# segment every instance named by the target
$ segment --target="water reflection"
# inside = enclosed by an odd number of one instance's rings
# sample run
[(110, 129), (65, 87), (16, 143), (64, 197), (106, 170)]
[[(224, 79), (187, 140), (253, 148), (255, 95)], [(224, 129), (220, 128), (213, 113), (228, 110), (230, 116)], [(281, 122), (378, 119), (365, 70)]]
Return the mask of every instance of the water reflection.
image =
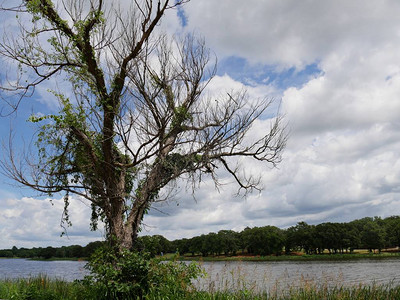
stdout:
[(310, 285), (320, 287), (347, 286), (363, 284), (367, 285), (378, 284), (400, 284), (400, 260), (394, 259), (386, 260), (364, 260), (349, 262), (251, 262), (203, 262), (202, 265), (208, 275), (205, 279), (198, 279), (195, 284), (199, 288), (205, 290), (240, 290), (245, 288), (250, 290), (259, 291), (267, 291), (271, 292)]

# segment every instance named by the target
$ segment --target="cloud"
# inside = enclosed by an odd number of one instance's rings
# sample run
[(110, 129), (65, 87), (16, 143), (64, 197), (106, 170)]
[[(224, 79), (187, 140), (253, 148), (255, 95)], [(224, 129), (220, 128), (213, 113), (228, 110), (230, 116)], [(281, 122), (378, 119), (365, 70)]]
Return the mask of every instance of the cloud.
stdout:
[(393, 63), (399, 60), (398, 48), (388, 47), (368, 51), (362, 50), (344, 54), (339, 52), (326, 58), (321, 64), (323, 75), (310, 81), (301, 89), (289, 88), (284, 92), (283, 99), (285, 110), (291, 117), (292, 128), (298, 133), (305, 132), (329, 131), (348, 128), (359, 129), (372, 124), (386, 122), (396, 125), (399, 115), (400, 103), (397, 96), (400, 91), (400, 79), (398, 69)]
[(77, 244), (85, 245), (92, 241), (99, 240), (102, 238), (101, 231), (93, 232), (89, 232), (90, 210), (83, 202), (73, 199), (69, 208), (70, 218), (73, 226), (67, 229), (67, 236), (59, 237), (63, 230), (60, 225), (64, 203), (62, 199), (39, 199), (28, 197), (19, 198), (10, 194), (2, 193), (2, 199), (0, 202), (1, 215), (0, 213), (0, 248), (10, 248), (15, 245), (19, 247), (58, 246)]
[(210, 0), (194, 1), (185, 6), (189, 30), (196, 30), (205, 35), (210, 45), (219, 55), (226, 56), (237, 55), (255, 63), (271, 64), (281, 68), (291, 66), (302, 67), (324, 57), (340, 48), (371, 48), (378, 44), (384, 43), (398, 35), (399, 25), (397, 19), (400, 4), (396, 1), (381, 1), (375, 0), (367, 2), (359, 0), (349, 2), (345, 0), (322, 2), (317, 0), (304, 2), (299, 2), (295, 0), (282, 1), (234, 0), (221, 0), (217, 2)]

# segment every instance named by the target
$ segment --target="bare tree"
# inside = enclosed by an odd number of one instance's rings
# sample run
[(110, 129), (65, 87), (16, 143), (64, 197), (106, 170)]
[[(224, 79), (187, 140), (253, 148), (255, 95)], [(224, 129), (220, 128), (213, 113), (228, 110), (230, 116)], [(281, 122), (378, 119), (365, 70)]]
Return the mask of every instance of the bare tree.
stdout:
[(2, 162), (3, 172), (18, 182), (45, 194), (65, 193), (66, 210), (71, 193), (82, 196), (91, 202), (93, 228), (99, 217), (106, 223), (109, 240), (118, 244), (121, 249), (132, 248), (144, 216), (154, 202), (159, 200), (160, 192), (183, 176), (196, 187), (203, 175), (208, 175), (218, 184), (217, 168), (225, 169), (235, 180), (241, 190), (248, 191), (259, 187), (259, 177), (245, 177), (236, 161), (239, 157), (247, 157), (273, 165), (279, 162), (286, 140), (286, 133), (279, 113), (271, 121), (271, 125), (260, 138), (254, 139), (248, 135), (252, 125), (273, 102), (268, 99), (250, 99), (245, 91), (231, 92), (217, 99), (205, 94), (204, 90), (215, 74), (215, 61), (203, 41), (190, 34), (179, 38), (160, 33), (157, 27), (165, 12), (189, 1), (149, 0), (135, 0), (129, 9), (118, 7), (116, 0), (109, 7), (101, 0), (26, 0), (16, 7), (3, 9), (33, 16), (30, 24), (21, 22), (19, 36), (5, 35), (0, 45), (2, 58), (18, 65), (18, 77), (2, 83), (3, 96), (16, 111), (21, 100), (33, 94), (36, 87), (56, 76), (67, 79), (71, 87), (68, 91), (53, 91), (52, 95), (58, 99), (60, 110), (56, 115), (32, 116), (30, 120), (41, 127), (35, 141), (38, 146), (38, 159), (34, 161), (18, 157), (11, 144), (7, 159)]

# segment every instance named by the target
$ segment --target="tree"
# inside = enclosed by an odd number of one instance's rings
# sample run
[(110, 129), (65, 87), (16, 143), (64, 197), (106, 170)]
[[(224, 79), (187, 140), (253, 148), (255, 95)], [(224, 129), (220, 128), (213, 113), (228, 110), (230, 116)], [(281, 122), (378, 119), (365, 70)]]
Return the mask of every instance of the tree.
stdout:
[(318, 240), (318, 247), (319, 253), (323, 253), (323, 249), (328, 249), (331, 254), (333, 250), (336, 254), (339, 249), (342, 250), (343, 246), (343, 241), (342, 243), (344, 233), (343, 228), (340, 223), (334, 223), (329, 222), (325, 223), (322, 223), (315, 226), (315, 236)]
[(385, 218), (384, 221), (384, 227), (386, 231), (387, 243), (388, 246), (393, 247), (399, 247), (400, 245), (400, 216), (390, 216), (392, 217)]
[(49, 259), (56, 256), (56, 249), (50, 246), (49, 246), (45, 248), (40, 249), (39, 256), (44, 258), (45, 259)]
[(288, 231), (290, 232), (291, 238), (290, 236), (291, 242), (291, 247), (296, 246), (301, 249), (305, 249), (304, 250), (306, 254), (310, 254), (314, 253), (316, 248), (317, 248), (315, 236), (315, 227), (314, 225), (310, 225), (305, 222), (298, 222), (296, 226), (289, 228)]
[(302, 248), (298, 245), (297, 234), (297, 227), (293, 226), (292, 226), (284, 230), (285, 252), (285, 254), (288, 255), (293, 251), (300, 251), (301, 249)]
[(18, 65), (16, 80), (3, 81), (3, 97), (17, 111), (22, 98), (31, 96), (39, 85), (48, 80), (64, 79), (70, 84), (70, 90), (52, 90), (51, 95), (58, 100), (60, 109), (58, 113), (46, 115), (32, 115), (30, 121), (39, 125), (36, 141), (38, 158), (34, 161), (27, 155), (18, 156), (10, 140), (7, 159), (2, 162), (2, 169), (7, 175), (21, 184), (45, 194), (65, 193), (65, 224), (69, 226), (68, 207), (71, 195), (77, 195), (90, 201), (92, 208), (92, 226), (95, 230), (99, 219), (105, 221), (108, 240), (122, 249), (132, 249), (143, 218), (154, 202), (164, 200), (181, 177), (195, 190), (204, 175), (209, 175), (218, 187), (218, 171), (223, 169), (233, 177), (241, 191), (248, 192), (259, 188), (260, 177), (244, 175), (237, 160), (243, 156), (274, 165), (279, 163), (286, 140), (285, 127), (279, 114), (271, 120), (271, 126), (261, 135), (253, 139), (249, 134), (252, 125), (270, 106), (272, 99), (250, 99), (245, 91), (230, 92), (220, 98), (207, 97), (203, 92), (215, 73), (215, 63), (203, 40), (191, 34), (174, 38), (158, 30), (157, 26), (166, 12), (182, 5), (189, 0), (134, 0), (129, 9), (119, 7), (119, 1), (106, 2), (102, 0), (24, 0), (18, 7), (2, 9), (32, 16), (32, 23), (20, 22), (20, 35), (16, 37), (9, 35), (4, 37), (0, 45), (0, 53), (5, 60)]
[(91, 242), (87, 244), (84, 248), (84, 256), (86, 257), (90, 257), (95, 251), (103, 246), (104, 242), (100, 241), (94, 241), (96, 242)]
[[(173, 253), (177, 253), (183, 255), (193, 249), (191, 249), (191, 243), (189, 239), (183, 238), (184, 239), (175, 240), (171, 242), (171, 250)], [(194, 251), (196, 251), (195, 249)]]
[(229, 230), (221, 230), (217, 233), (218, 237), (217, 243), (219, 247), (218, 252), (224, 252), (226, 256), (230, 253), (235, 256), (237, 250), (239, 249), (239, 240), (238, 235), (235, 231)]
[[(207, 256), (202, 251), (203, 249), (202, 244), (203, 246), (204, 235), (200, 235), (202, 236), (196, 236), (190, 239), (188, 243), (189, 244), (188, 251), (192, 253), (192, 257), (193, 256), (197, 253), (202, 253), (203, 256)], [(186, 254), (180, 248), (179, 251), (181, 251), (182, 254)]]
[(247, 228), (243, 231), (243, 235), (248, 253), (251, 253), (257, 255), (263, 255), (280, 254), (284, 245), (284, 236), (282, 230), (274, 226), (266, 226), (262, 227)]
[(354, 224), (350, 222), (351, 223), (345, 223), (343, 224), (344, 228), (344, 233), (342, 242), (345, 249), (350, 249), (351, 254), (352, 253), (354, 249), (359, 248), (359, 246), (361, 242), (361, 238), (360, 234)]
[(385, 233), (384, 229), (380, 226), (376, 220), (371, 221), (367, 220), (364, 224), (361, 237), (361, 242), (364, 248), (368, 248), (371, 253), (374, 249), (378, 249), (379, 253), (381, 250), (384, 246), (385, 242)]

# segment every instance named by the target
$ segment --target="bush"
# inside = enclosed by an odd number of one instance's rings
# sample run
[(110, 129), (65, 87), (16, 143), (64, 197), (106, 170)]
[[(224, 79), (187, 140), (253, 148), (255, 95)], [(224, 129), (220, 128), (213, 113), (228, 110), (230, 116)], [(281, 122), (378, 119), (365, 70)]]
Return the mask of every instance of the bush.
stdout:
[(194, 263), (187, 264), (183, 262), (179, 262), (175, 261), (163, 262), (159, 260), (153, 260), (150, 265), (149, 276), (149, 280), (150, 288), (146, 298), (151, 299), (158, 299), (162, 298), (183, 299), (187, 298), (190, 293), (194, 291), (192, 280), (205, 275), (205, 273), (198, 264)]
[(87, 266), (93, 275), (84, 277), (83, 283), (87, 285), (99, 295), (98, 299), (137, 299), (158, 297), (155, 295), (172, 296), (185, 295), (191, 291), (192, 287), (191, 281), (202, 274), (200, 267), (193, 263), (188, 265), (182, 262), (165, 262), (155, 259), (150, 259), (148, 253), (142, 253), (129, 251), (125, 250), (121, 252), (115, 251), (109, 248), (100, 248), (92, 255)]

